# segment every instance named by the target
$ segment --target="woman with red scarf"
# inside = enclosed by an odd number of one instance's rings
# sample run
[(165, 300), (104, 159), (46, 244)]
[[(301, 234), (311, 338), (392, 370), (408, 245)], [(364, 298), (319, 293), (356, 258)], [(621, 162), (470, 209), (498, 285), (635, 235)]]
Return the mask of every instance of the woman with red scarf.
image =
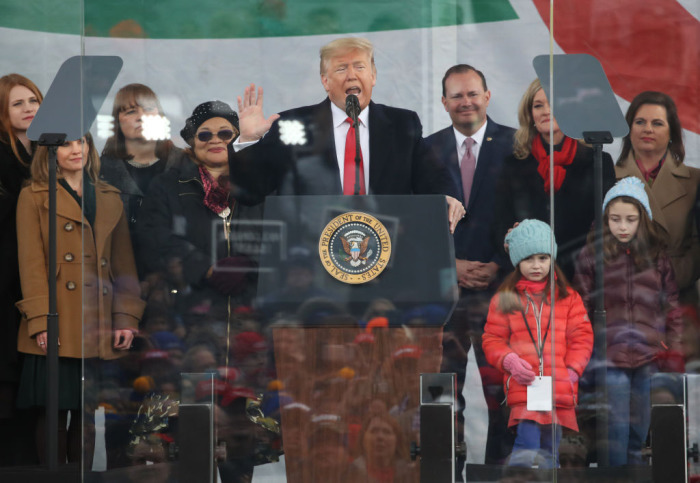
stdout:
[[(518, 113), (519, 127), (514, 137), (514, 153), (505, 160), (496, 191), (494, 243), (502, 249), (504, 238), (507, 232), (515, 223), (529, 217), (550, 223), (550, 140), (554, 145), (554, 231), (560, 247), (557, 262), (566, 276), (571, 280), (575, 270), (575, 261), (581, 248), (585, 245), (587, 234), (594, 220), (595, 199), (593, 149), (582, 143), (563, 134), (553, 116), (547, 98), (538, 79), (530, 84), (521, 101)], [(603, 152), (603, 190), (604, 194), (615, 182), (615, 173), (612, 159), (609, 154)], [(508, 257), (503, 253), (501, 258), (505, 269), (510, 270)], [(550, 124), (554, 136), (550, 139)]]
[(148, 272), (178, 267), (179, 278), (176, 282), (178, 290), (187, 302), (180, 309), (185, 311), (186, 323), (211, 320), (226, 320), (238, 304), (249, 304), (252, 297), (255, 253), (250, 252), (251, 244), (247, 243), (243, 248), (235, 240), (240, 220), (261, 219), (262, 206), (244, 207), (232, 196), (229, 187), (229, 169), (227, 147), (239, 134), (238, 117), (228, 104), (215, 100), (197, 106), (181, 131), (181, 136), (190, 145), (185, 151), (195, 162), (183, 164), (180, 168), (167, 171), (153, 180), (142, 205), (136, 227), (141, 259), (149, 262)]

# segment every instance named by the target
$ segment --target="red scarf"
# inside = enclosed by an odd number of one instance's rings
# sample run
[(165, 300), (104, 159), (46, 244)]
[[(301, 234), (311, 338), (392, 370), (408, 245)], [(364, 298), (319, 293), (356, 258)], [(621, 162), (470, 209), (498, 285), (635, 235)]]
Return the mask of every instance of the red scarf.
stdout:
[(227, 208), (230, 208), (229, 195), (229, 180), (228, 176), (220, 176), (218, 180), (214, 180), (206, 168), (200, 165), (199, 170), (205, 194), (203, 202), (205, 206), (215, 213), (218, 214), (222, 212)]
[[(561, 151), (554, 151), (554, 171), (555, 193), (559, 190), (566, 176), (566, 171), (563, 167), (572, 163), (576, 153), (578, 142), (566, 136), (565, 135)], [(533, 140), (532, 147), (532, 154), (538, 162), (538, 172), (544, 181), (544, 189), (548, 194), (550, 190), (550, 171), (549, 173), (550, 159), (549, 152), (542, 143), (541, 136), (537, 135)]]
[(537, 282), (529, 280), (522, 276), (516, 283), (515, 288), (520, 292), (526, 291), (531, 294), (536, 294), (544, 292), (548, 281), (548, 277), (541, 281)]

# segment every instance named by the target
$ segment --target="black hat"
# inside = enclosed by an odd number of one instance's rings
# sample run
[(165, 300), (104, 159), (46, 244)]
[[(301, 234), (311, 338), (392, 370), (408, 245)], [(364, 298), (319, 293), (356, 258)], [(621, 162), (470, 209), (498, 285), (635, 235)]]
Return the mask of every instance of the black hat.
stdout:
[(237, 114), (226, 102), (218, 101), (208, 101), (197, 106), (190, 117), (186, 121), (185, 127), (180, 132), (181, 137), (188, 143), (192, 140), (199, 126), (211, 118), (221, 117), (227, 120), (239, 131), (239, 123)]

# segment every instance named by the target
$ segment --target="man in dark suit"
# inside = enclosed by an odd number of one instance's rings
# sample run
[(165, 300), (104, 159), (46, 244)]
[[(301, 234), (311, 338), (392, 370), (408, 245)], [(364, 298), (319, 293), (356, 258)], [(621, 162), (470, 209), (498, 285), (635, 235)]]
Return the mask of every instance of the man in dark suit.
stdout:
[[(349, 37), (335, 40), (321, 49), (321, 81), (329, 97), (319, 104), (292, 109), (266, 118), (262, 113), (263, 95), (260, 87), (256, 95), (255, 85), (248, 86), (239, 101), (241, 135), (230, 147), (230, 170), (234, 194), (243, 200), (250, 199), (257, 200), (273, 192), (280, 194), (446, 194), (450, 227), (452, 231), (465, 212), (462, 203), (458, 201), (446, 169), (428, 151), (422, 138), (422, 126), (415, 112), (374, 103), (370, 99), (376, 80), (376, 72), (372, 44), (366, 39)], [(355, 169), (355, 133), (346, 115), (346, 96), (355, 94), (359, 102), (359, 132), (362, 162), (359, 174)]]
[(452, 125), (428, 137), (426, 143), (437, 158), (446, 164), (460, 201), (467, 207), (467, 214), (457, 225), (454, 235), (454, 242), (460, 297), (459, 304), (445, 330), (444, 341), (443, 370), (457, 373), (460, 398), (465, 375), (467, 351), (473, 345), (484, 385), (484, 392), (489, 409), (490, 423), (486, 459), (486, 463), (496, 463), (505, 456), (501, 450), (507, 421), (501, 421), (498, 395), (501, 385), (499, 377), (494, 388), (489, 382), (489, 368), (481, 349), (481, 339), (489, 302), (498, 282), (498, 247), (493, 246), (491, 234), (495, 188), (504, 160), (512, 152), (514, 129), (494, 123), (486, 114), (491, 95), (482, 72), (469, 65), (459, 64), (448, 69), (442, 80), (442, 102), (452, 121)]

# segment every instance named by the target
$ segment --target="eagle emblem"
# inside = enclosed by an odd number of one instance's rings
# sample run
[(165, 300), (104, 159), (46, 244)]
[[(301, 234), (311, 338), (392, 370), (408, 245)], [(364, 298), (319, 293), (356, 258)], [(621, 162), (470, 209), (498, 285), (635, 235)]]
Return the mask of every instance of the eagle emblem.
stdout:
[(372, 250), (368, 250), (370, 237), (361, 232), (356, 230), (349, 232), (344, 236), (340, 236), (344, 251), (348, 256), (343, 259), (344, 262), (349, 262), (351, 266), (356, 267), (366, 263), (367, 259), (372, 255)]
[(319, 256), (323, 266), (333, 278), (342, 282), (352, 284), (361, 284), (374, 279), (387, 267), (391, 253), (391, 240), (388, 232), (382, 223), (370, 214), (359, 212), (347, 212), (337, 216), (327, 224), (319, 238)]

